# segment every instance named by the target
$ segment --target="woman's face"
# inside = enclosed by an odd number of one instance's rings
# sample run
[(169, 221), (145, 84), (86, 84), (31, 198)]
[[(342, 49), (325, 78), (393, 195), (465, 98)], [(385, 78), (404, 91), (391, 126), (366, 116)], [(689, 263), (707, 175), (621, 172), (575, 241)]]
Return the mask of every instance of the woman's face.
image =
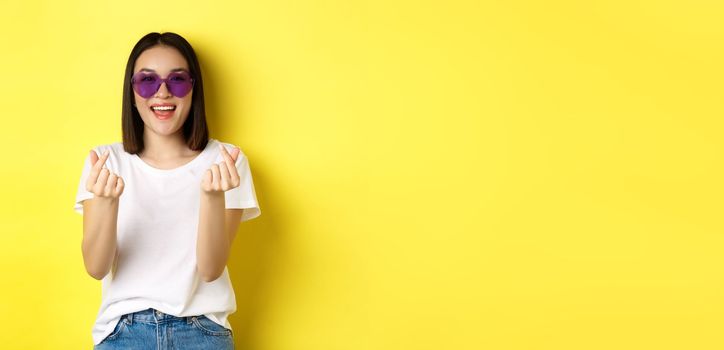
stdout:
[[(175, 96), (170, 93), (167, 84), (163, 83), (156, 93), (147, 98), (142, 97), (134, 89), (134, 96), (136, 107), (145, 125), (145, 132), (151, 132), (161, 135), (172, 135), (180, 130), (189, 114), (192, 100), (192, 91), (182, 97)], [(170, 72), (179, 69), (184, 69), (189, 72), (188, 64), (185, 59), (175, 48), (166, 46), (154, 46), (142, 52), (136, 61), (133, 73), (135, 74), (142, 70), (146, 72), (155, 72), (163, 79), (167, 78)], [(157, 109), (159, 105), (173, 106), (173, 111), (162, 111)]]

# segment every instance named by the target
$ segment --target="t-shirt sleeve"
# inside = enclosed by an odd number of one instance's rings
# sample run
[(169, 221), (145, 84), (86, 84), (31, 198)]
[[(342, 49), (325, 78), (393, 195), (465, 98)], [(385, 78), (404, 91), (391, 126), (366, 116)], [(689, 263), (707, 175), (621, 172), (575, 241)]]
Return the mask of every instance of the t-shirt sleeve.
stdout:
[[(75, 200), (74, 211), (82, 215), (83, 213), (83, 208), (82, 201), (89, 199), (94, 197), (94, 193), (87, 191), (85, 185), (91, 169), (90, 158), (90, 154), (89, 152), (85, 159), (79, 182), (76, 196)], [(100, 153), (94, 149), (94, 150), (98, 155)]]
[(252, 176), (249, 165), (248, 158), (241, 152), (235, 162), (240, 179), (240, 185), (237, 187), (225, 192), (225, 205), (227, 209), (238, 208), (243, 208), (244, 210), (240, 221), (247, 221), (257, 217), (261, 214), (254, 187)]

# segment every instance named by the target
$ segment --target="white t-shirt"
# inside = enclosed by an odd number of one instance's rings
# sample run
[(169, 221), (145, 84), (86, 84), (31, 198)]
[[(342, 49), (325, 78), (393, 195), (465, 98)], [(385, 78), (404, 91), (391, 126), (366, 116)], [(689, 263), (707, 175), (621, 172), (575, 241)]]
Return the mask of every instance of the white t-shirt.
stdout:
[[(121, 142), (95, 147), (94, 151), (100, 156), (106, 149), (111, 152), (104, 166), (124, 179), (125, 188), (119, 200), (117, 227), (117, 253), (114, 267), (102, 280), (102, 303), (91, 333), (96, 346), (113, 330), (123, 314), (154, 308), (168, 314), (183, 317), (203, 314), (213, 321), (231, 330), (227, 317), (236, 310), (235, 294), (226, 267), (219, 278), (211, 282), (204, 282), (198, 274), (196, 267), (196, 248), (200, 201), (201, 182), (205, 171), (212, 165), (224, 161), (218, 146), (220, 141), (210, 138), (207, 146), (195, 159), (177, 168), (166, 170), (153, 167), (136, 155), (125, 152)], [(225, 208), (244, 208), (241, 221), (253, 219), (261, 214), (257, 200), (247, 157), (241, 151), (235, 163), (241, 180), (240, 186), (225, 192)], [(89, 154), (85, 160), (78, 188), (74, 210), (83, 215), (82, 201), (95, 196), (84, 187), (91, 168)], [(233, 145), (221, 142), (231, 153)]]

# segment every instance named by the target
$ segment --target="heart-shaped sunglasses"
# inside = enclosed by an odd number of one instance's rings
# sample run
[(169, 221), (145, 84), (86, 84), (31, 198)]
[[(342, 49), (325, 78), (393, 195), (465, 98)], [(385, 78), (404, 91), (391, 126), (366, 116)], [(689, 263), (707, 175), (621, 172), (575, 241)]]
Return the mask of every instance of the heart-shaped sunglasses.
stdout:
[(134, 91), (143, 98), (148, 98), (154, 95), (159, 90), (162, 83), (166, 83), (167, 88), (172, 95), (181, 98), (187, 95), (192, 90), (194, 81), (188, 72), (184, 71), (178, 71), (172, 72), (164, 79), (154, 72), (141, 71), (134, 74), (131, 80)]

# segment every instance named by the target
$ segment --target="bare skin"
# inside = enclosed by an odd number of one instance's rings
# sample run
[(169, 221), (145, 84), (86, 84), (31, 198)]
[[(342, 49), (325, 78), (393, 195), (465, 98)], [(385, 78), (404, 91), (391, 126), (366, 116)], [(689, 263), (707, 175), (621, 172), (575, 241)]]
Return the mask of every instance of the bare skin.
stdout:
[(200, 216), (197, 243), (197, 267), (201, 277), (206, 283), (217, 279), (222, 274), (228, 258), (231, 246), (239, 224), (243, 209), (225, 209), (225, 199), (224, 192), (240, 185), (240, 177), (236, 168), (235, 163), (240, 151), (237, 147), (229, 154), (224, 146), (220, 146), (221, 153), (224, 159), (221, 163), (212, 165), (206, 172), (201, 183)]
[[(213, 165), (207, 170), (199, 186), (200, 194), (200, 207), (197, 246), (197, 268), (202, 281), (211, 282), (220, 277), (228, 260), (230, 248), (240, 223), (243, 209), (226, 209), (224, 192), (239, 186), (239, 175), (234, 163), (241, 151), (236, 147), (229, 153), (225, 147), (220, 148), (225, 161)], [(170, 94), (164, 82), (156, 94), (146, 99), (134, 93), (136, 107), (144, 122), (144, 149), (138, 156), (150, 165), (160, 169), (173, 169), (191, 161), (202, 152), (189, 149), (183, 138), (182, 127), (189, 114), (192, 98), (192, 92), (181, 98)], [(116, 230), (119, 199), (122, 193), (122, 179), (102, 168), (107, 156), (98, 157), (92, 151), (91, 160), (93, 167), (87, 188), (93, 188), (96, 197), (84, 201), (84, 234), (82, 248), (86, 269), (93, 278), (102, 279), (111, 270), (116, 252)], [(143, 52), (136, 61), (134, 73), (142, 69), (152, 70), (165, 78), (171, 70), (181, 68), (188, 70), (188, 64), (182, 55), (172, 47), (155, 46)], [(176, 106), (173, 117), (163, 120), (156, 118), (150, 106), (159, 103), (170, 103)], [(120, 185), (120, 191), (111, 191), (106, 195), (105, 189), (117, 189)], [(96, 187), (103, 196), (96, 193)]]
[(119, 198), (123, 192), (124, 186), (123, 180), (115, 174), (111, 173), (107, 168), (102, 168), (109, 155), (108, 151), (100, 157), (92, 150), (90, 155), (92, 168), (86, 183), (86, 189), (94, 194), (94, 198), (83, 201), (83, 231), (82, 250), (86, 271), (95, 279), (102, 279), (108, 272), (116, 254), (116, 230)]

